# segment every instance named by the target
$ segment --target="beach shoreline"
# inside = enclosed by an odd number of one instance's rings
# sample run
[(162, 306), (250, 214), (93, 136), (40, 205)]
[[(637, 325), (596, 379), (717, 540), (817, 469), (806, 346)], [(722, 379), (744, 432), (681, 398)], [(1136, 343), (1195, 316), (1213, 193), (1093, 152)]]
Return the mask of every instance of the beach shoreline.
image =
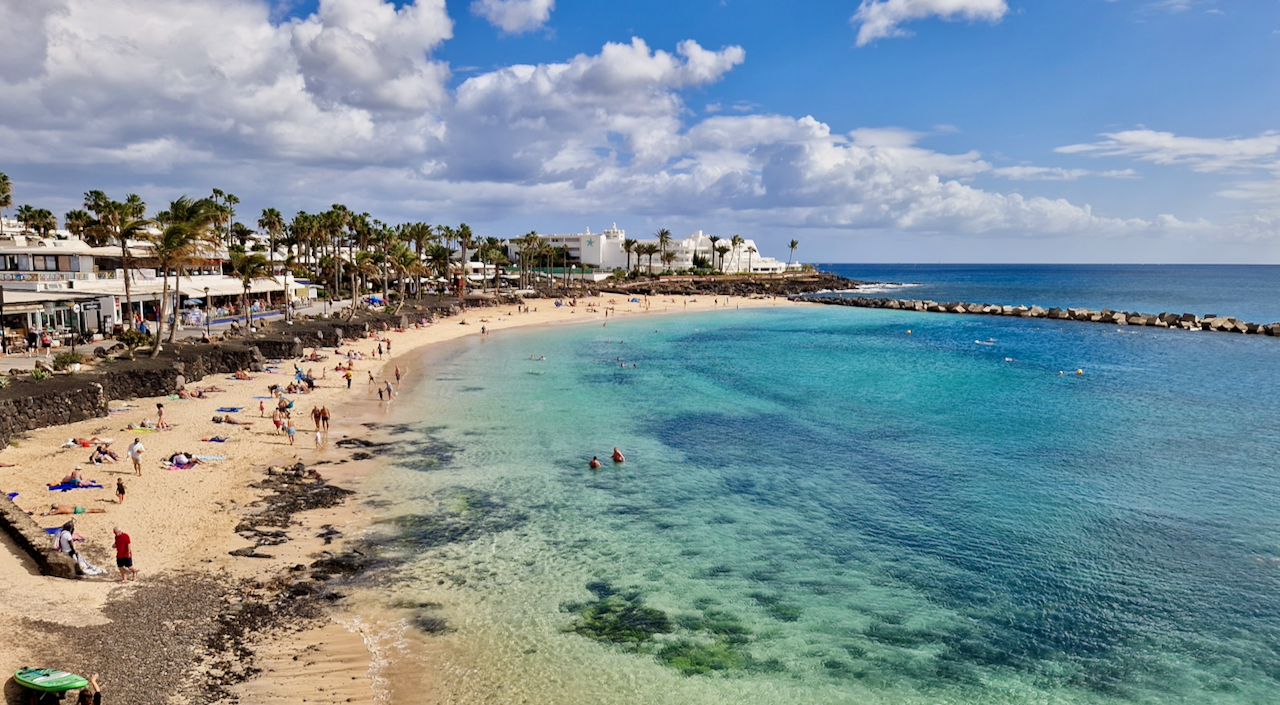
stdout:
[[(650, 297), (634, 303), (611, 294), (557, 307), (552, 299), (529, 300), (527, 313), (518, 313), (515, 304), (471, 309), (427, 327), (387, 333), (394, 355), (377, 360), (368, 355), (379, 343), (369, 338), (341, 346), (363, 352), (350, 391), (335, 370), (335, 357), (302, 368), (325, 366), (324, 377), (313, 394), (296, 396), (294, 446), (273, 429), (266, 386), (291, 379), (286, 359), (274, 375), (260, 374), (250, 382), (216, 374), (188, 387), (216, 385), (226, 390), (204, 400), (138, 399), (127, 404), (113, 403), (111, 416), (33, 431), (1, 453), (0, 482), (24, 509), (39, 511), (56, 502), (106, 511), (65, 517), (36, 517), (47, 527), (73, 517), (87, 558), (117, 578), (109, 543), (113, 525), (132, 535), (140, 579), (123, 585), (101, 579), (72, 581), (42, 576), (8, 538), (0, 542), (0, 571), (9, 577), (0, 588), (0, 628), (13, 637), (0, 644), (0, 670), (39, 665), (103, 672), (105, 689), (130, 679), (127, 666), (84, 662), (94, 654), (112, 653), (111, 647), (80, 649), (66, 635), (88, 627), (129, 634), (135, 625), (118, 624), (132, 599), (141, 603), (149, 585), (187, 575), (193, 584), (242, 582), (266, 596), (271, 585), (366, 530), (374, 513), (358, 501), (361, 483), (377, 460), (352, 461), (337, 440), (370, 436), (365, 425), (381, 413), (373, 390), (394, 378), (395, 366), (407, 369), (426, 346), (482, 333), (495, 334), (517, 327), (608, 322), (612, 317), (799, 305), (781, 298), (726, 298), (704, 295)], [(328, 611), (300, 633), (293, 628), (245, 635), (258, 666), (230, 677), (224, 669), (198, 663), (197, 653), (165, 654), (165, 662), (188, 682), (199, 674), (235, 681), (225, 702), (330, 702), (375, 702), (378, 656), (357, 625), (337, 623)], [(265, 469), (301, 462), (322, 474), (327, 483), (357, 492), (342, 505), (294, 513), (285, 532), (288, 540), (258, 552), (272, 558), (236, 557), (232, 551), (256, 552), (254, 537), (238, 531), (265, 493), (261, 486)], [(120, 463), (97, 466), (86, 463), (91, 448), (58, 448), (67, 438), (113, 437)], [(236, 610), (235, 596), (191, 589), (193, 628), (215, 608)], [(87, 478), (101, 480), (104, 489), (51, 494), (42, 485), (56, 481), (79, 464)], [(335, 419), (324, 446), (317, 452), (307, 406), (328, 405)], [(164, 471), (157, 460), (177, 451), (223, 458), (183, 471)], [(155, 418), (157, 403), (163, 403), (173, 430), (143, 434), (124, 430), (127, 424)], [(135, 476), (123, 451), (136, 436), (146, 445), (142, 476)], [(254, 425), (234, 428), (209, 422), (219, 408), (240, 408), (234, 415)], [(115, 482), (119, 478), (128, 488), (124, 505), (115, 503)], [(194, 692), (171, 692), (168, 702), (196, 702)], [(236, 437), (229, 443), (206, 443), (199, 440), (219, 433)], [(61, 663), (50, 663), (51, 654), (82, 653)], [(15, 689), (10, 683), (5, 693), (12, 701)]]

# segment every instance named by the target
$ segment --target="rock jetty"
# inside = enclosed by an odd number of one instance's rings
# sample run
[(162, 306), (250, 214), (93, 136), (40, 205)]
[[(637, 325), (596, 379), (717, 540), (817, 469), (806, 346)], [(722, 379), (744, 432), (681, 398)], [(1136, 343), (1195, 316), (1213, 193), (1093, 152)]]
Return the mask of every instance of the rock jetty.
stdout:
[(790, 297), (795, 300), (820, 304), (939, 313), (1002, 316), (1101, 323), (1115, 325), (1141, 326), (1198, 331), (1207, 331), (1280, 336), (1280, 323), (1260, 324), (1242, 321), (1233, 317), (1208, 314), (1201, 316), (1191, 313), (1147, 313), (1079, 308), (1046, 308), (1038, 306), (984, 304), (961, 302), (858, 297), (844, 297), (806, 294)]

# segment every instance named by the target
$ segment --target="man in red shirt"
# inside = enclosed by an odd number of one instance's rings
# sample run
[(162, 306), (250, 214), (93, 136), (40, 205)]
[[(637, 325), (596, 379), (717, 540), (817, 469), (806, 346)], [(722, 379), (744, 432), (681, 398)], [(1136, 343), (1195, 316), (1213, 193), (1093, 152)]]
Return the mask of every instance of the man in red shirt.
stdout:
[(114, 527), (113, 530), (115, 536), (116, 560), (117, 566), (120, 572), (122, 582), (126, 581), (126, 571), (130, 572), (132, 576), (130, 579), (136, 580), (137, 575), (137, 571), (133, 566), (133, 558), (131, 544), (131, 540), (128, 534), (123, 532), (119, 527)]

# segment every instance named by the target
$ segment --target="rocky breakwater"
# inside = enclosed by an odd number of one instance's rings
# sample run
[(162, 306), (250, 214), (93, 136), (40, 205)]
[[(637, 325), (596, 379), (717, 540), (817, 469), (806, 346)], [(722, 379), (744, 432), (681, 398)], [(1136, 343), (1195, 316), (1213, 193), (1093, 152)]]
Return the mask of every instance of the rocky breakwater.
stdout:
[(1201, 316), (1191, 313), (1161, 313), (1157, 314), (1080, 308), (1046, 308), (1038, 306), (985, 304), (961, 302), (939, 302), (928, 300), (800, 295), (791, 299), (814, 303), (869, 308), (957, 314), (1003, 316), (1100, 323), (1115, 325), (1143, 326), (1191, 331), (1207, 331), (1280, 336), (1280, 323), (1260, 324), (1242, 321), (1233, 317), (1208, 314)]

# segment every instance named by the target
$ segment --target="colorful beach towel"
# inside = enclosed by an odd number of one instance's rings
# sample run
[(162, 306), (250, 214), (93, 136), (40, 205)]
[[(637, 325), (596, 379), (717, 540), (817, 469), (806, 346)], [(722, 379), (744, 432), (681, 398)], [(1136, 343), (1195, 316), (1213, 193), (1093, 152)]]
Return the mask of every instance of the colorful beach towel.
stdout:
[(165, 469), (169, 471), (173, 471), (184, 470), (190, 469), (196, 466), (196, 463), (189, 463), (184, 465), (172, 464), (168, 464)]
[(216, 410), (217, 412), (226, 413), (237, 413), (242, 411), (244, 407), (221, 407)]
[(93, 482), (79, 485), (73, 484), (66, 484), (48, 485), (49, 491), (61, 491), (63, 492), (78, 489), (101, 489), (104, 487), (99, 483)]

